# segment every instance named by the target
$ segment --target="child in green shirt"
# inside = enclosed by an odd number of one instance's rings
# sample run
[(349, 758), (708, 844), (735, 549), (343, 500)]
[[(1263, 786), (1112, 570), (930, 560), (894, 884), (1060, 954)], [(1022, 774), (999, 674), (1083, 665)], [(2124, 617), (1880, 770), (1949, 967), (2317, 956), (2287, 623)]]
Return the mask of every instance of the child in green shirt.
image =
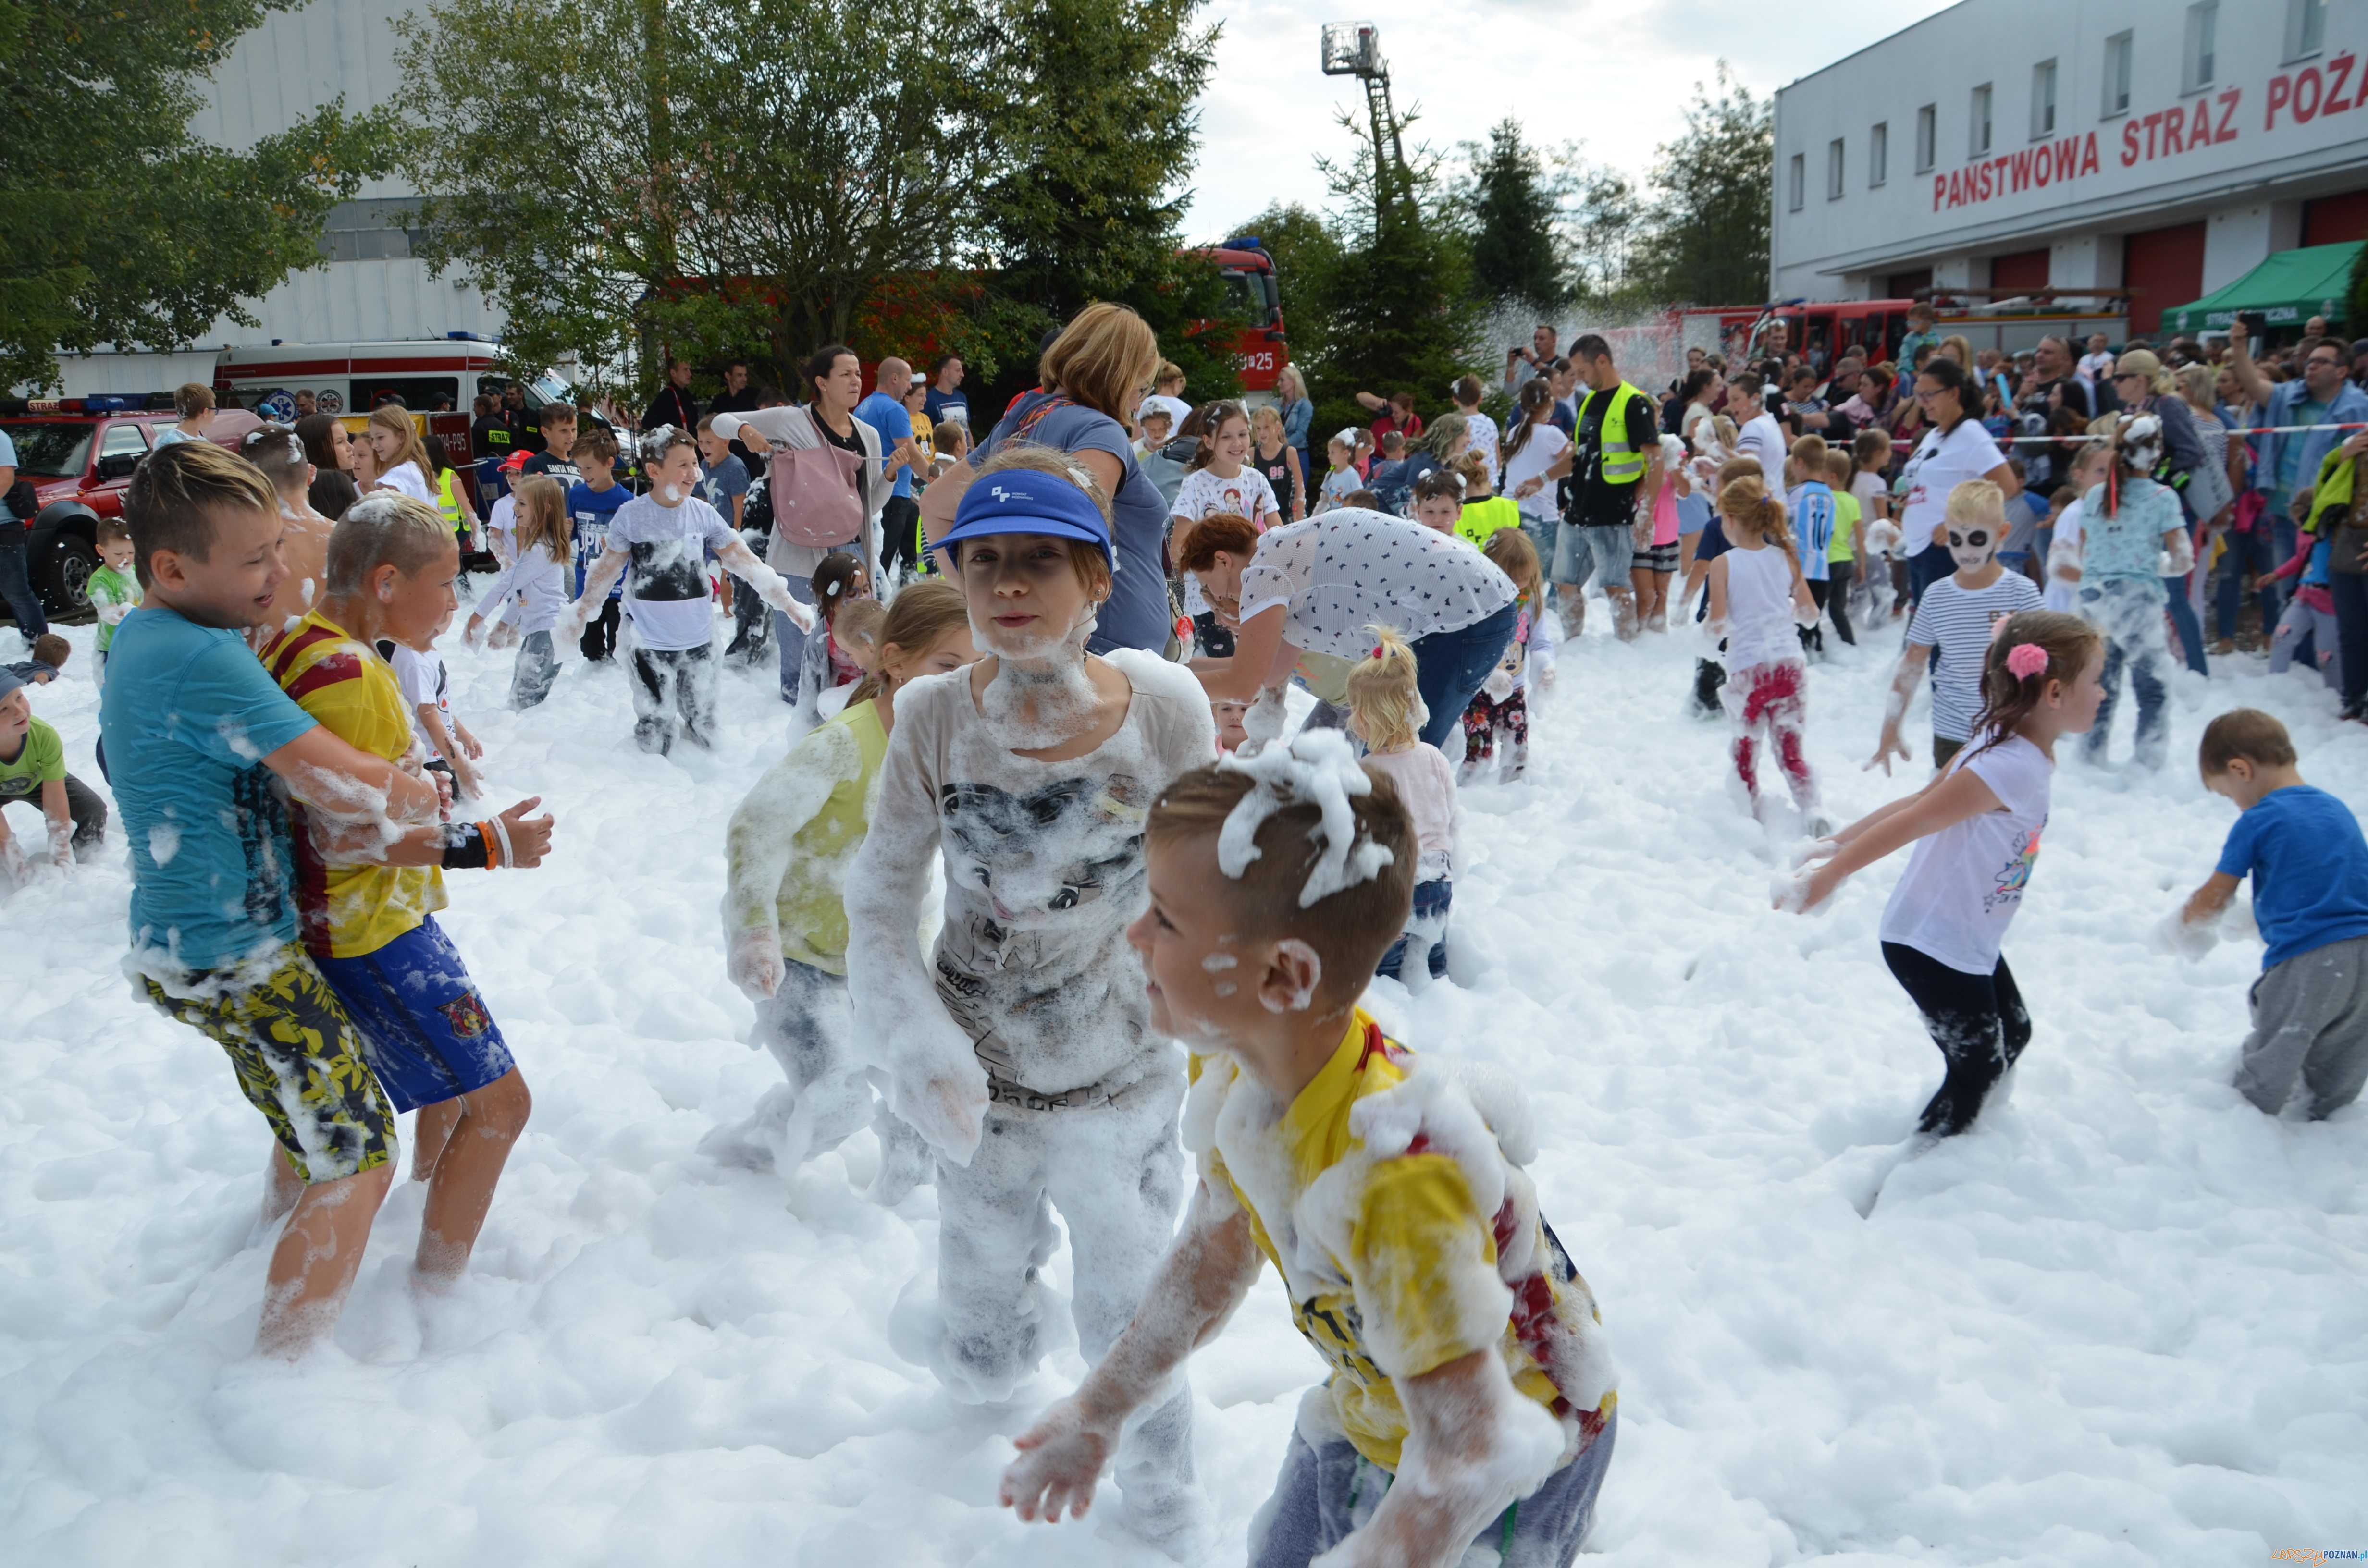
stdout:
[(86, 858), (101, 841), (108, 811), (103, 801), (65, 769), (63, 742), (54, 728), (31, 714), (29, 684), (12, 673), (0, 669), (0, 877), (10, 882), (22, 881), (30, 867), (6, 824), (5, 805), (11, 801), (38, 801), (47, 822), (50, 861), (61, 869), (70, 869), (77, 858)]
[(142, 597), (134, 568), (134, 548), (128, 529), (120, 518), (105, 518), (97, 525), (97, 545), (105, 565), (90, 574), (85, 588), (97, 619), (95, 681), (103, 685), (108, 650), (119, 624), (140, 603)]

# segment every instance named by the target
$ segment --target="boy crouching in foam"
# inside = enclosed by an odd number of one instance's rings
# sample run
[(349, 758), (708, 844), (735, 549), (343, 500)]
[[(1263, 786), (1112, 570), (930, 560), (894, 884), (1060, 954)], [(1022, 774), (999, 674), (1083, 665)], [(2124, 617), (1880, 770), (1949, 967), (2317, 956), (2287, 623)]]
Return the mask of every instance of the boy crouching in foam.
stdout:
[(1020, 1437), (1000, 1498), (1026, 1519), (1083, 1516), (1129, 1414), (1156, 1397), (1192, 1350), (1222, 1327), (1269, 1258), (1283, 1276), (1299, 1328), (1333, 1370), (1303, 1402), (1278, 1485), (1251, 1528), (1252, 1568), (1298, 1568), (1341, 1546), (1327, 1561), (1444, 1566), (1483, 1543), (1507, 1563), (1569, 1564), (1587, 1530), (1614, 1442), (1616, 1395), (1591, 1294), (1541, 1215), (1523, 1165), (1533, 1153), (1525, 1103), (1509, 1087), (1463, 1081), (1386, 1038), (1356, 1001), (1406, 919), (1418, 853), (1410, 819), (1389, 780), (1360, 768), (1338, 733), (1318, 732), (1184, 775), (1157, 800), (1146, 824), (1150, 908), (1128, 932), (1147, 969), (1153, 1023), (1194, 1051), (1183, 1132), (1201, 1175), (1184, 1222), (1130, 1326), (1076, 1391)]

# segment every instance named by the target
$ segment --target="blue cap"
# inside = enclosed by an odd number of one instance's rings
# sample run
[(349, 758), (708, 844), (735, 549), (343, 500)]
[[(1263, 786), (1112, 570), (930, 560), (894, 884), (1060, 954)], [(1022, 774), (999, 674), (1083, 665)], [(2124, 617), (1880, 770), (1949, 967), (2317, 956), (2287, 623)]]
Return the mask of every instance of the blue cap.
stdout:
[(1086, 541), (1099, 546), (1114, 573), (1118, 567), (1107, 524), (1091, 497), (1081, 487), (1039, 470), (1002, 469), (974, 480), (961, 496), (953, 527), (934, 543), (937, 549), (981, 537), (1014, 534), (1041, 534)]

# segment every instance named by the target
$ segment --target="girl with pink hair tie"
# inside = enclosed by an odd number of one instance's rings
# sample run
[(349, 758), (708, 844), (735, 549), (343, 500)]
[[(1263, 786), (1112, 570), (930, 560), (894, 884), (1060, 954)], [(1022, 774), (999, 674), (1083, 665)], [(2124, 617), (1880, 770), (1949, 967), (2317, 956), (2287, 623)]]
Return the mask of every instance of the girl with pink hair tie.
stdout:
[(1803, 859), (1820, 861), (1779, 898), (1779, 907), (1811, 910), (1833, 895), (1850, 874), (1913, 843), (1913, 853), (1884, 910), (1879, 931), (1885, 962), (1914, 1001), (1944, 1060), (1944, 1078), (1923, 1111), (1916, 1132), (1922, 1141), (1954, 1135), (1973, 1124), (1993, 1087), (2032, 1039), (2031, 1017), (2001, 950), (2002, 939), (2025, 894), (2048, 815), (2056, 741), (2089, 731), (2102, 699), (2103, 641), (2092, 625), (2072, 615), (2034, 608), (2006, 619), (1982, 661), (1981, 708), (1970, 741), (1929, 784), (1813, 846)]

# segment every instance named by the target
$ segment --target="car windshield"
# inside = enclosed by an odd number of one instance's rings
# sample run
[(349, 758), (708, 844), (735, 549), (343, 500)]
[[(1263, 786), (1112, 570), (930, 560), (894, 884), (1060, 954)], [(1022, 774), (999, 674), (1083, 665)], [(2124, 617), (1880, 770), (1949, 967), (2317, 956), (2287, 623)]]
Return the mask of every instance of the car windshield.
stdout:
[(89, 446), (96, 426), (87, 423), (41, 422), (0, 425), (15, 446), (19, 474), (44, 478), (80, 477), (85, 471)]

